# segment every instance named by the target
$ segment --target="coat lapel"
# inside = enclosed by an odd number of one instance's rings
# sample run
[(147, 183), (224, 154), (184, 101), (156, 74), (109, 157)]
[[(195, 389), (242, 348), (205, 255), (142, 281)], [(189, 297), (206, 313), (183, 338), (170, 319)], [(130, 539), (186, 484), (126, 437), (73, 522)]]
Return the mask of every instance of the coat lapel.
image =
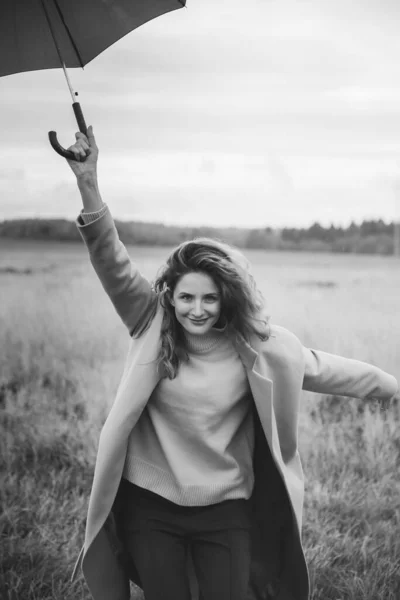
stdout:
[(104, 518), (109, 514), (116, 496), (124, 465), (129, 435), (139, 418), (160, 378), (156, 361), (159, 344), (155, 342), (159, 337), (163, 313), (159, 307), (152, 326), (140, 339), (131, 340), (125, 367), (115, 400), (101, 432), (88, 511), (85, 541), (86, 551), (96, 537), (104, 523)]
[(262, 600), (271, 581), (278, 581), (279, 592), (276, 597), (280, 600), (289, 600), (307, 595), (308, 583), (307, 569), (301, 544), (301, 523), (303, 496), (304, 492), (301, 466), (298, 452), (288, 464), (283, 460), (274, 403), (283, 403), (290, 389), (279, 385), (275, 390), (274, 382), (277, 375), (269, 363), (267, 353), (262, 351), (262, 341), (257, 337), (251, 340), (251, 345), (236, 333), (231, 339), (245, 367), (252, 392), (256, 412), (255, 421), (256, 445), (254, 462), (255, 476), (255, 486), (252, 498), (254, 527), (252, 534), (252, 542), (254, 554), (252, 567), (254, 571), (251, 581), (251, 589), (248, 600)]
[(261, 342), (257, 336), (252, 342), (250, 346), (242, 336), (230, 332), (231, 339), (246, 369), (247, 375), (257, 411), (271, 452), (280, 454), (279, 441), (277, 435), (277, 431), (273, 407), (273, 381), (265, 373), (262, 362), (263, 357), (259, 351)]

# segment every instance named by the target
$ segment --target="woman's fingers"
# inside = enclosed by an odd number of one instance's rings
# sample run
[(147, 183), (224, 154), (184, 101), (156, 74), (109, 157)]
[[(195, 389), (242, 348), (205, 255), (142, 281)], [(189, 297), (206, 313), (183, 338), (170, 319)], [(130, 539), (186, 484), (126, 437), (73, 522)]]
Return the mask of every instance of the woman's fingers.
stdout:
[(76, 132), (75, 135), (76, 140), (78, 141), (83, 140), (87, 143), (88, 143), (88, 139), (86, 135), (81, 132)]
[[(76, 159), (81, 158), (79, 157), (86, 158), (90, 153), (90, 147), (87, 141), (87, 137), (82, 134), (76, 134), (77, 139), (76, 143), (69, 148), (74, 154)], [(83, 137), (77, 137), (79, 136), (77, 135), (81, 136)]]
[(385, 411), (386, 411), (391, 408), (392, 404), (392, 402), (395, 398), (396, 397), (387, 399), (389, 398), (379, 400), (380, 410)]
[(90, 148), (89, 144), (88, 139), (83, 133), (79, 132), (78, 131), (75, 135), (77, 141), (74, 145), (79, 151), (79, 152), (82, 156), (82, 149), (84, 152), (83, 156), (86, 157), (89, 153), (90, 155)]
[(91, 151), (90, 150), (87, 146), (87, 150), (80, 144), (82, 143), (76, 143), (68, 148), (68, 150), (69, 150), (73, 153), (76, 160), (80, 161), (81, 158), (86, 158), (87, 154)]
[(76, 140), (76, 144), (78, 144), (82, 145), (82, 147), (89, 149), (90, 145), (87, 136), (80, 132), (77, 132), (75, 135), (77, 142)]
[(86, 135), (81, 132), (77, 132), (75, 135), (77, 141), (84, 142), (89, 146), (87, 147), (93, 147), (97, 149), (97, 146), (93, 132), (93, 127), (89, 126), (87, 130), (87, 135)]
[(92, 147), (96, 150), (98, 150), (95, 138), (93, 132), (93, 127), (90, 125), (87, 130), (87, 136), (89, 143), (90, 147)]
[(87, 156), (90, 152), (90, 147), (88, 143), (83, 140), (81, 141), (80, 142), (80, 146), (85, 152)]
[(75, 133), (76, 142), (68, 148), (73, 154), (76, 161), (83, 163), (83, 162), (88, 163), (87, 168), (91, 167), (97, 163), (98, 150), (94, 136), (92, 126), (88, 126), (87, 135), (80, 132)]

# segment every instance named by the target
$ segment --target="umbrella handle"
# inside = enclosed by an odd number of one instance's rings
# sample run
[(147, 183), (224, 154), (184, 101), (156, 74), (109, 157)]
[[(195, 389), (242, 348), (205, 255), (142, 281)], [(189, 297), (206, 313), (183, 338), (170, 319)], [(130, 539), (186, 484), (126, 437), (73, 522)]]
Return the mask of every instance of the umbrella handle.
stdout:
[[(72, 160), (76, 160), (75, 156), (72, 151), (67, 150), (60, 145), (57, 138), (57, 133), (54, 131), (50, 131), (48, 135), (50, 143), (54, 150), (61, 156), (67, 159)], [(80, 104), (81, 103), (75, 102), (72, 105), (78, 126), (81, 133), (87, 135), (87, 128)], [(85, 158), (81, 158), (80, 162), (84, 162)]]

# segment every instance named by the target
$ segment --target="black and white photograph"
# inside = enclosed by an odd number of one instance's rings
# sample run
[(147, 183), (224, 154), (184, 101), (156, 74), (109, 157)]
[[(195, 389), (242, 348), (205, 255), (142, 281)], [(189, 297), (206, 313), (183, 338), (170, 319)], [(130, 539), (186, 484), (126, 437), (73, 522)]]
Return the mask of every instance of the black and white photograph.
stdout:
[(400, 600), (400, 4), (395, 0), (4, 0), (0, 2), (0, 600)]

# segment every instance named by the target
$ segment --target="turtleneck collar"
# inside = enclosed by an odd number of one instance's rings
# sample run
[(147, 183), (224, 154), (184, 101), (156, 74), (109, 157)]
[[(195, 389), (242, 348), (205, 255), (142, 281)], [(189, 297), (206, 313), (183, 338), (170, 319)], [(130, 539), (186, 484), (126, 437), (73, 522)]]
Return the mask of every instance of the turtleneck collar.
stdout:
[(184, 330), (184, 337), (186, 345), (188, 351), (194, 353), (206, 353), (218, 346), (220, 342), (224, 337), (228, 337), (231, 341), (241, 357), (246, 366), (250, 371), (253, 367), (258, 356), (260, 341), (258, 338), (253, 340), (254, 348), (248, 343), (244, 339), (241, 335), (237, 333), (231, 325), (226, 324), (221, 328), (212, 327), (210, 331), (205, 335), (201, 336), (190, 334)]
[(208, 352), (216, 347), (225, 336), (224, 333), (224, 329), (220, 329), (212, 328), (210, 331), (203, 335), (197, 335), (188, 333), (185, 329), (184, 334), (186, 347), (189, 352), (199, 354), (203, 354)]

